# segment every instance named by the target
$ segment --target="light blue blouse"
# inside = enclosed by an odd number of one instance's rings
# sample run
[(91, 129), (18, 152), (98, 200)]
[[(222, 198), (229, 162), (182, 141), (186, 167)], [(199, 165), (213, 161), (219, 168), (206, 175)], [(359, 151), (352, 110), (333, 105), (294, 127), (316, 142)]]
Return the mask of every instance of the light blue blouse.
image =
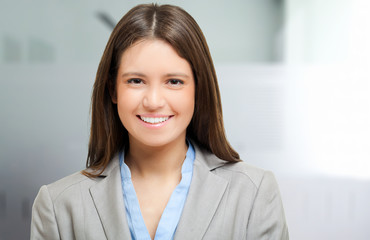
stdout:
[[(189, 140), (188, 142), (189, 146), (186, 155), (186, 157), (181, 169), (182, 176), (181, 180), (173, 192), (162, 215), (155, 234), (155, 240), (168, 240), (173, 239), (181, 214), (186, 200), (192, 177), (193, 169), (193, 165), (195, 157), (195, 151)], [(132, 240), (151, 240), (150, 236), (145, 224), (140, 208), (139, 202), (131, 179), (131, 173), (129, 167), (124, 162), (124, 155), (122, 151), (119, 156), (120, 160), (120, 165), (122, 188), (128, 223), (131, 234)]]

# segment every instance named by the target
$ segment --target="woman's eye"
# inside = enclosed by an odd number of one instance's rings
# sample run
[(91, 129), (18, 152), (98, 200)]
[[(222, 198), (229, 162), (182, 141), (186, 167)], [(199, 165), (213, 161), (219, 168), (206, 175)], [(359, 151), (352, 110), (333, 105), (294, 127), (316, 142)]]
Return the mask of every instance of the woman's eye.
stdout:
[(144, 82), (142, 80), (137, 78), (132, 78), (134, 79), (129, 79), (127, 82), (127, 83), (132, 84), (140, 84)]
[(181, 80), (175, 79), (171, 79), (167, 82), (171, 85), (181, 85), (185, 83)]

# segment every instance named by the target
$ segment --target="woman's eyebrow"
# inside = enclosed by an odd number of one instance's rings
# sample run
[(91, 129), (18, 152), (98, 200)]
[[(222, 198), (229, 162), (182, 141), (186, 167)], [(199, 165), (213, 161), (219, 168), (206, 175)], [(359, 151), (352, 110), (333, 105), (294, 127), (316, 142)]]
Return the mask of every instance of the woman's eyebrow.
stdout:
[(138, 72), (127, 72), (125, 73), (124, 73), (120, 76), (122, 77), (133, 76), (146, 77), (146, 75), (142, 73)]
[(182, 77), (189, 78), (191, 77), (184, 73), (169, 73), (164, 76), (169, 77)]

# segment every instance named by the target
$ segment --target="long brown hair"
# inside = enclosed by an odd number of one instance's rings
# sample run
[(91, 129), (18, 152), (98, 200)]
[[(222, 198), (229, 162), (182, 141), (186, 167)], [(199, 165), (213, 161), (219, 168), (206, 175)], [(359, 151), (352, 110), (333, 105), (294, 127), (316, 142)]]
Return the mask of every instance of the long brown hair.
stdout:
[(91, 110), (92, 119), (87, 162), (86, 166), (92, 169), (94, 173), (83, 171), (86, 176), (97, 177), (106, 167), (116, 153), (122, 149), (129, 149), (128, 133), (122, 124), (118, 115), (117, 106), (111, 101), (115, 96), (116, 77), (122, 53), (134, 43), (139, 40), (150, 39), (159, 39), (168, 42), (177, 52), (180, 56), (188, 61), (192, 68), (196, 85), (194, 114), (187, 130), (187, 137), (191, 139), (201, 147), (211, 152), (221, 159), (232, 162), (240, 161), (238, 153), (232, 148), (226, 138), (224, 129), (221, 102), (217, 79), (213, 63), (204, 35), (195, 20), (185, 11), (179, 7), (170, 5), (142, 4), (131, 9), (116, 25), (109, 39), (99, 65), (93, 88)]

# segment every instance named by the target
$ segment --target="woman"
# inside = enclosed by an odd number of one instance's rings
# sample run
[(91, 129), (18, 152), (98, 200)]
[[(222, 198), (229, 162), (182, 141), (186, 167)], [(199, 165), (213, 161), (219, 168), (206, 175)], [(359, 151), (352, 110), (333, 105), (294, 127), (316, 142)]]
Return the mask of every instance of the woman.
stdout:
[(214, 66), (204, 37), (199, 27), (191, 16), (180, 8), (174, 6), (149, 4), (136, 6), (124, 16), (113, 30), (103, 55), (98, 69), (92, 97), (92, 121), (87, 165), (87, 169), (41, 188), (33, 206), (31, 239), (231, 239), (288, 239), (288, 233), (278, 187), (272, 174), (241, 162), (238, 155), (229, 144), (224, 134), (220, 96)]

